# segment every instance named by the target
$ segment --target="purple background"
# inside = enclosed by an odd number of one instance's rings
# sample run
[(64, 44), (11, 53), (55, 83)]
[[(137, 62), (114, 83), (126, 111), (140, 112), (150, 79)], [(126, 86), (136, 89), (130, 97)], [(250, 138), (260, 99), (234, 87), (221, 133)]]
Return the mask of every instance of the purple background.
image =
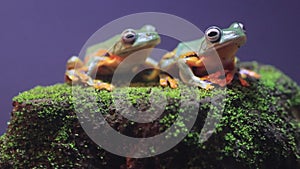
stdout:
[(66, 60), (72, 55), (77, 55), (85, 42), (94, 32), (107, 23), (122, 16), (138, 12), (163, 12), (173, 14), (188, 20), (198, 26), (201, 30), (205, 30), (209, 25), (217, 25), (221, 27), (226, 27), (234, 21), (241, 21), (246, 25), (248, 37), (248, 41), (246, 45), (239, 50), (238, 55), (241, 60), (256, 60), (260, 62), (274, 65), (300, 83), (299, 66), (300, 49), (299, 44), (300, 27), (299, 20), (300, 16), (299, 7), (300, 3), (295, 0), (283, 1), (253, 0), (242, 1), (238, 0), (223, 2), (211, 2), (208, 0), (205, 2), (197, 0), (189, 2), (185, 1), (177, 2), (157, 0), (150, 0), (142, 2), (133, 0), (120, 2), (112, 1), (83, 1), (75, 0), (63, 1), (59, 0), (43, 1), (33, 0), (21, 1), (9, 0), (11, 1), (0, 1), (0, 32), (1, 76), (0, 111), (1, 115), (0, 122), (0, 134), (6, 131), (6, 124), (10, 117), (12, 97), (23, 91), (30, 89), (37, 85), (50, 85), (63, 82), (63, 78)]

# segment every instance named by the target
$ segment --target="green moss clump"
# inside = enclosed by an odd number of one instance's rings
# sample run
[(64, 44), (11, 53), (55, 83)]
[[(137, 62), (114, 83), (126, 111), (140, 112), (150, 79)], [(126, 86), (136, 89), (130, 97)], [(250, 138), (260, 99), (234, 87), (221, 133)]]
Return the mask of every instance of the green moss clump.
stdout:
[[(110, 125), (123, 134), (134, 137), (147, 137), (155, 135), (164, 131), (173, 124), (177, 130), (168, 137), (175, 137), (187, 131), (187, 127), (178, 114), (190, 111), (198, 111), (196, 122), (183, 141), (172, 149), (165, 153), (152, 158), (127, 160), (127, 164), (141, 168), (187, 168), (297, 168), (299, 158), (299, 121), (296, 120), (291, 112), (296, 107), (300, 107), (300, 90), (297, 84), (272, 66), (262, 66), (255, 63), (244, 63), (241, 65), (259, 72), (262, 76), (260, 80), (247, 79), (252, 86), (243, 88), (236, 79), (226, 90), (222, 88), (217, 88), (211, 91), (201, 89), (191, 90), (186, 86), (176, 89), (156, 87), (134, 87), (117, 89), (115, 93), (104, 91), (98, 91), (91, 88), (83, 88), (79, 86), (71, 87), (65, 84), (59, 84), (47, 87), (40, 86), (20, 94), (14, 98), (14, 108), (7, 132), (0, 139), (0, 168), (114, 168), (126, 167), (126, 159), (109, 153), (94, 143), (86, 134), (80, 126), (76, 113), (88, 111), (97, 117), (97, 113), (101, 113)], [(121, 117), (116, 113), (115, 102), (115, 97), (123, 99), (121, 107), (126, 111), (129, 104), (140, 110), (146, 110), (152, 113), (157, 110), (150, 107), (150, 101), (159, 104), (164, 98), (167, 104), (161, 117), (151, 123), (145, 124), (136, 123)], [(207, 120), (209, 128), (202, 128)], [(199, 105), (199, 110), (195, 110), (195, 104)], [(213, 121), (217, 118), (221, 121)]]

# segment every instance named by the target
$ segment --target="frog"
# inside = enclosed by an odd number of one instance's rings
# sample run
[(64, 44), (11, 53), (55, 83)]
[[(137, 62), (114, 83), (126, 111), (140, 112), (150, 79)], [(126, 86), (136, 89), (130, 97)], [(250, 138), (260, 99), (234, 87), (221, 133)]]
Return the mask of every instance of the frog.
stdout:
[[(249, 83), (245, 80), (248, 76), (257, 79), (261, 78), (259, 74), (253, 71), (243, 68), (237, 68), (236, 64), (238, 60), (236, 54), (239, 48), (246, 43), (246, 31), (244, 25), (239, 22), (234, 22), (227, 28), (222, 29), (216, 26), (212, 26), (206, 29), (204, 36), (199, 39), (179, 43), (175, 49), (165, 54), (159, 62), (160, 71), (153, 72), (153, 74), (159, 74), (159, 84), (164, 87), (168, 86), (172, 88), (178, 88), (178, 79), (180, 79), (186, 84), (199, 87), (205, 89), (213, 89), (215, 85), (224, 86), (231, 83), (237, 72), (240, 83), (244, 86), (249, 86)], [(212, 56), (215, 52), (217, 55), (221, 63), (216, 62)]]
[[(85, 57), (82, 61), (78, 56), (73, 56), (69, 58), (66, 65), (65, 80), (66, 84), (81, 84), (93, 87), (97, 89), (104, 90), (112, 91), (115, 86), (103, 80), (108, 76), (113, 76), (114, 72), (123, 60), (134, 53), (144, 50), (147, 52), (142, 52), (137, 55), (139, 56), (134, 55), (136, 64), (126, 66), (127, 71), (138, 71), (139, 64), (143, 64), (154, 67), (158, 66), (150, 61), (154, 60), (148, 57), (149, 53), (154, 47), (160, 43), (160, 36), (156, 31), (154, 26), (150, 25), (144, 25), (141, 29), (137, 30), (131, 29), (126, 29), (120, 34), (118, 34), (111, 38), (103, 42), (99, 43), (87, 48)], [(147, 80), (151, 80), (150, 77), (145, 75), (144, 78)]]

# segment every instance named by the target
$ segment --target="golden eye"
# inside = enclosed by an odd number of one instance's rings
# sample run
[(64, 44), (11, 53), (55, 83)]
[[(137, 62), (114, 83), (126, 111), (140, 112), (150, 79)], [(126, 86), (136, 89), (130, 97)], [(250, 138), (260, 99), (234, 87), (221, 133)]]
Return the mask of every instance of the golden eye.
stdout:
[(122, 34), (121, 34), (123, 42), (126, 43), (128, 43), (133, 44), (136, 39), (137, 34), (136, 33), (133, 29), (126, 29), (125, 32), (124, 30)]
[(219, 41), (221, 37), (221, 32), (220, 28), (216, 27), (217, 26), (213, 26), (209, 28), (205, 31), (205, 35), (208, 40), (213, 43)]

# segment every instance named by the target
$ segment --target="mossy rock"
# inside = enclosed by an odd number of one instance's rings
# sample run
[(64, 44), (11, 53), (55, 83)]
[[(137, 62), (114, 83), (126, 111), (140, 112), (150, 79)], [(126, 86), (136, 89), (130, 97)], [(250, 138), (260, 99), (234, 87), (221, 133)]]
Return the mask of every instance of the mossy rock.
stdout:
[[(73, 88), (65, 84), (58, 84), (47, 87), (39, 86), (20, 94), (13, 99), (14, 106), (8, 128), (6, 133), (0, 137), (0, 168), (105, 168), (109, 169), (126, 168), (151, 169), (155, 168), (174, 169), (223, 168), (300, 168), (299, 162), (300, 128), (299, 116), (300, 100), (300, 90), (297, 84), (274, 67), (266, 65), (260, 65), (255, 62), (241, 64), (242, 66), (259, 72), (262, 76), (260, 80), (248, 79), (251, 87), (242, 87), (236, 79), (224, 92), (224, 88), (217, 88), (211, 91), (200, 89), (194, 93), (199, 103), (199, 113), (192, 129), (186, 137), (172, 149), (162, 154), (153, 157), (142, 159), (134, 159), (117, 156), (104, 150), (92, 141), (83, 130), (74, 111), (76, 99), (72, 93), (74, 91), (81, 96), (82, 111), (91, 109), (97, 104), (98, 109), (93, 110), (94, 113), (101, 113), (109, 124), (121, 133), (132, 137), (148, 137), (162, 132), (174, 122), (179, 112), (185, 111), (178, 104), (179, 100), (183, 99), (179, 89), (175, 89), (156, 87), (132, 87), (118, 89), (120, 93), (127, 94), (129, 100), (136, 108), (148, 109), (149, 91), (158, 91), (165, 95), (168, 103), (162, 115), (156, 120), (147, 124), (135, 123), (115, 113), (115, 108), (111, 106), (113, 102), (111, 93), (106, 91), (96, 91), (90, 88), (85, 88), (78, 86)], [(215, 123), (216, 129), (212, 131), (211, 135), (206, 142), (199, 142), (199, 136), (204, 123), (205, 119), (220, 115), (220, 107), (212, 103), (225, 93), (224, 110), (219, 123)], [(177, 132), (184, 132), (186, 128), (181, 124), (177, 124)], [(88, 98), (92, 95), (98, 98), (96, 103), (90, 103)], [(213, 114), (208, 114), (210, 109)]]

